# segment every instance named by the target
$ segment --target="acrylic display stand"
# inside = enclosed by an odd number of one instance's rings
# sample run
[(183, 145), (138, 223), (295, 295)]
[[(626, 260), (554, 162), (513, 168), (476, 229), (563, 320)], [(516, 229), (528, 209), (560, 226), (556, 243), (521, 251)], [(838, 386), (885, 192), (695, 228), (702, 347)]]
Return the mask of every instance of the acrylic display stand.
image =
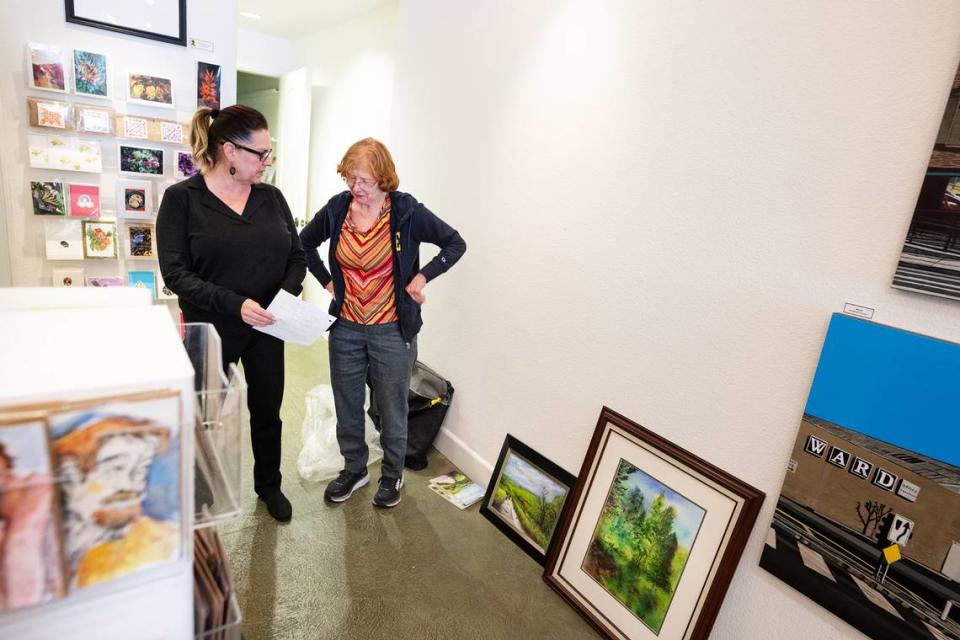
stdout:
[[(21, 640), (127, 640), (131, 638), (157, 638), (186, 640), (194, 637), (193, 527), (209, 526), (239, 513), (240, 477), (240, 426), (247, 387), (234, 367), (228, 380), (220, 370), (219, 339), (210, 327), (191, 328), (185, 344), (166, 307), (150, 305), (150, 296), (133, 295), (123, 287), (114, 290), (37, 288), (33, 289), (0, 289), (0, 414), (28, 405), (48, 405), (162, 390), (179, 396), (180, 552), (177, 558), (93, 586), (70, 588), (64, 597), (42, 604), (0, 613), (0, 637)], [(206, 638), (240, 638), (240, 613), (234, 596), (230, 599), (228, 626), (202, 636)], [(196, 518), (195, 495), (204, 500), (203, 518)], [(204, 356), (198, 361), (186, 354), (191, 347)], [(205, 363), (196, 372), (192, 361)]]

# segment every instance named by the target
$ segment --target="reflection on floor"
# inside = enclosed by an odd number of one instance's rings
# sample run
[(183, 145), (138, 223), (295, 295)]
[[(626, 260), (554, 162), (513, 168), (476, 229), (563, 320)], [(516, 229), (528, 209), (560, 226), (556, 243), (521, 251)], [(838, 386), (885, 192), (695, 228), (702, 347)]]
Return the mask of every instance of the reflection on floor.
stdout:
[(402, 504), (391, 510), (377, 510), (370, 504), (379, 472), (378, 465), (371, 467), (372, 483), (341, 505), (331, 506), (322, 499), (323, 484), (303, 482), (296, 473), (305, 393), (316, 384), (329, 383), (326, 341), (320, 340), (311, 348), (287, 346), (287, 372), (283, 414), (285, 426), (283, 449), (284, 490), (294, 506), (292, 523), (276, 524), (254, 498), (248, 432), (245, 441), (244, 515), (221, 527), (244, 617), (245, 640), (403, 639), (596, 638), (596, 632), (541, 579), (542, 569), (479, 514), (476, 505), (462, 512), (429, 490), (426, 481), (450, 468), (441, 454), (432, 452), (428, 469), (407, 473)]

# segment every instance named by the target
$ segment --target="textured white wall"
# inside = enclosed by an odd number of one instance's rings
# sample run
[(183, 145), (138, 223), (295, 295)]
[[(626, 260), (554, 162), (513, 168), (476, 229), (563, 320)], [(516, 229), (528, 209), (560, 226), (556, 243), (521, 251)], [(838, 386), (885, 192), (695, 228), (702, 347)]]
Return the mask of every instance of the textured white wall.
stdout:
[[(51, 269), (56, 267), (83, 268), (86, 276), (127, 275), (116, 260), (49, 262), (45, 259), (43, 216), (33, 215), (28, 181), (61, 179), (65, 182), (99, 183), (105, 217), (113, 217), (116, 198), (117, 138), (82, 136), (101, 141), (104, 173), (100, 174), (30, 169), (28, 161), (27, 132), (45, 133), (42, 129), (28, 129), (26, 95), (83, 104), (110, 104), (89, 97), (26, 89), (26, 45), (30, 41), (63, 47), (71, 66), (73, 48), (107, 54), (111, 81), (112, 105), (118, 112), (188, 122), (196, 108), (196, 62), (201, 60), (222, 65), (222, 104), (234, 104), (236, 95), (236, 1), (204, 0), (188, 2), (187, 35), (213, 43), (214, 52), (199, 50), (67, 23), (63, 0), (8, 0), (3, 7), (15, 6), (17, 10), (5, 10), (0, 25), (0, 60), (4, 61), (0, 82), (0, 139), (5, 141), (0, 147), (0, 206), (6, 219), (6, 234), (0, 241), (8, 243), (12, 267), (12, 284), (19, 286), (49, 286)], [(132, 71), (172, 78), (176, 110), (139, 105), (128, 105), (124, 102), (126, 74)], [(167, 159), (166, 175), (155, 183), (174, 181), (173, 164)], [(175, 147), (148, 142), (148, 146), (161, 146), (169, 151)], [(136, 267), (156, 268), (155, 263), (144, 263)]]
[(469, 3), (405, 0), (400, 6), (392, 142), (404, 186), (460, 230), (470, 246), (463, 263), (428, 287), (420, 357), (452, 380), (458, 390), (439, 446), (468, 472), (484, 482), (508, 431), (573, 472), (577, 473), (602, 404), (613, 408), (767, 492), (768, 497), (714, 630), (713, 638), (855, 638), (859, 633), (756, 567), (830, 313), (849, 301), (878, 308), (877, 321), (960, 341), (960, 303), (892, 290), (889, 286), (960, 53), (960, 4), (947, 0), (904, 3), (861, 0), (776, 3), (757, 0), (578, 2), (574, 0)]
[[(397, 5), (393, 3), (295, 41), (294, 45), (296, 66), (310, 69), (313, 87), (313, 103), (311, 119), (310, 166), (307, 213), (308, 219), (334, 195), (345, 188), (335, 169), (349, 145), (364, 137), (375, 137), (390, 145), (390, 120), (393, 88)], [(319, 283), (309, 273), (305, 283), (304, 299), (318, 300)]]

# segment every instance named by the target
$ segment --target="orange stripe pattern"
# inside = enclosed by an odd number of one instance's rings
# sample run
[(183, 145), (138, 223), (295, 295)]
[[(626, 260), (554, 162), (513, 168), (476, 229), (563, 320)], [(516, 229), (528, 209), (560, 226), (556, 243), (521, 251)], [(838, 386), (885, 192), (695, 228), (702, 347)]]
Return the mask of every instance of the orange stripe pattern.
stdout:
[(335, 257), (344, 275), (345, 285), (344, 303), (341, 310), (341, 318), (363, 325), (381, 324), (398, 321), (394, 292), (393, 259), (390, 241), (390, 202), (388, 197), (379, 217), (372, 228), (362, 233), (354, 228), (348, 216), (343, 225), (336, 250)]

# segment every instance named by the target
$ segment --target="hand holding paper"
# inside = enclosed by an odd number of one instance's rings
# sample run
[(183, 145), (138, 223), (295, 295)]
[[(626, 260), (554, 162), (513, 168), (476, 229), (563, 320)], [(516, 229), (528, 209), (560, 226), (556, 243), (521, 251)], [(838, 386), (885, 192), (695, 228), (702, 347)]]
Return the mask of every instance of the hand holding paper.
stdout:
[(308, 346), (324, 333), (336, 319), (321, 309), (309, 303), (302, 301), (285, 290), (280, 290), (266, 310), (275, 317), (275, 323), (267, 326), (253, 327), (257, 330), (285, 341)]

